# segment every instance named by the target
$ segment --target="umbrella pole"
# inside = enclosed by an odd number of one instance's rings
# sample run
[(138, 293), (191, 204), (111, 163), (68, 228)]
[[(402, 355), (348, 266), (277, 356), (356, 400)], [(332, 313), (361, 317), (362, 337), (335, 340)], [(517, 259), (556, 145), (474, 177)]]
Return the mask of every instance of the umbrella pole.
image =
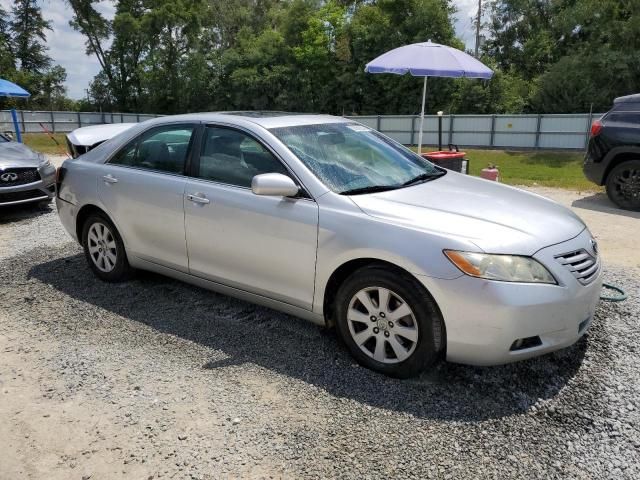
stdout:
[(18, 143), (22, 143), (22, 138), (20, 129), (18, 121), (17, 114), (16, 110), (12, 108), (11, 111), (12, 120), (14, 127), (14, 128), (16, 135), (16, 139)]
[(427, 81), (428, 77), (426, 75), (424, 78), (423, 88), (422, 103), (421, 113), (420, 126), (418, 138), (418, 154), (421, 155), (423, 131), (424, 118), (425, 110), (426, 95), (427, 87)]

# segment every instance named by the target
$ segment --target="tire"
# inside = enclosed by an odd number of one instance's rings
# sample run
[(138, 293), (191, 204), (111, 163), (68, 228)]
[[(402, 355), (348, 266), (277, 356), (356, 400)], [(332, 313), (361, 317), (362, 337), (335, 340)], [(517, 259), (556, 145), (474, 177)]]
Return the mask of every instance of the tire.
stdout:
[[(353, 273), (341, 286), (336, 297), (336, 325), (339, 336), (357, 362), (374, 371), (398, 378), (406, 378), (418, 375), (437, 360), (445, 344), (445, 331), (442, 316), (434, 300), (419, 282), (409, 275), (378, 266), (363, 268)], [(387, 308), (380, 308), (380, 300), (387, 296)]]
[(622, 209), (640, 211), (640, 160), (630, 160), (615, 166), (607, 176), (606, 187), (607, 194), (610, 200)]
[(127, 259), (123, 242), (117, 230), (111, 221), (103, 214), (96, 213), (90, 215), (83, 224), (82, 233), (82, 243), (86, 260), (94, 274), (103, 281), (110, 282), (121, 282), (130, 278), (132, 271)]

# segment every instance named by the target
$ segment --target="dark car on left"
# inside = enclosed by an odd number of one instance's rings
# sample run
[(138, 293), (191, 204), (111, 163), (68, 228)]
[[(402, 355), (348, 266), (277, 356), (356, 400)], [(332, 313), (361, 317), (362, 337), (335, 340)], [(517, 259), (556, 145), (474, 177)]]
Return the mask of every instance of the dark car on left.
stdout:
[(0, 134), (0, 207), (37, 202), (48, 202), (55, 196), (55, 185), (56, 169), (45, 156), (32, 150), (23, 144), (12, 141), (8, 136)]

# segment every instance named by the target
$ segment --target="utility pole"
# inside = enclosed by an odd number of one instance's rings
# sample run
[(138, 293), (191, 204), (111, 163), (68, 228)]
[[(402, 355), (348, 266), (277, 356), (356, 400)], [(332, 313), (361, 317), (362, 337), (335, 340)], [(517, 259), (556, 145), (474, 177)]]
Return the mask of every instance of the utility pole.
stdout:
[(478, 0), (478, 8), (476, 22), (476, 30), (475, 53), (475, 58), (479, 58), (480, 36), (481, 22), (482, 0)]

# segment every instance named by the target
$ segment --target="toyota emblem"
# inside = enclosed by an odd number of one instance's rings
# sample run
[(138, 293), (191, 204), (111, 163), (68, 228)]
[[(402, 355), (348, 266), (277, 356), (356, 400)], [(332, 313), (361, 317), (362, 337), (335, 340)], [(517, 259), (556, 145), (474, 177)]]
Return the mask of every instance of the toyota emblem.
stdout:
[(0, 180), (4, 182), (12, 182), (17, 180), (18, 178), (18, 173), (9, 172), (1, 175), (0, 176)]
[(598, 244), (596, 240), (592, 238), (591, 241), (591, 247), (595, 255), (598, 255)]

